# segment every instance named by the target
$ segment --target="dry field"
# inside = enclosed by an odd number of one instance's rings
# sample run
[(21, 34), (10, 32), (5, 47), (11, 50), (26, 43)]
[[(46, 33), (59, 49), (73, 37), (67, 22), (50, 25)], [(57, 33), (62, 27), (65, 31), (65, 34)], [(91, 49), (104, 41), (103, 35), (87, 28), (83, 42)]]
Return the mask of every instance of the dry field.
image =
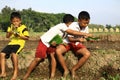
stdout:
[[(90, 51), (91, 52), (91, 56), (84, 66), (81, 68), (77, 70), (77, 74), (79, 78), (79, 80), (113, 80), (112, 78), (114, 78), (118, 77), (119, 78), (114, 80), (119, 80), (120, 80), (120, 36), (101, 36), (101, 40), (100, 41), (92, 42), (88, 42), (84, 43)], [(38, 43), (38, 40), (33, 40), (38, 38), (36, 38), (32, 39), (31, 38), (28, 42), (27, 40), (25, 47), (19, 56), (19, 70), (20, 68), (18, 80), (23, 77), (26, 71), (28, 66), (30, 63), (34, 58), (34, 54), (36, 47)], [(44, 60), (44, 61), (39, 64), (33, 72), (28, 80), (49, 80), (50, 68), (49, 61), (49, 57)], [(68, 68), (71, 69), (71, 68), (78, 60), (79, 59), (70, 52), (67, 52), (69, 53), (65, 55), (66, 63), (68, 64)], [(58, 63), (56, 74), (56, 76), (54, 80), (65, 80), (59, 77), (63, 76), (62, 75), (62, 69)], [(8, 59), (6, 64), (8, 73), (8, 78), (4, 79), (7, 80), (9, 80), (9, 78), (12, 74), (11, 75), (12, 69), (12, 67), (10, 59)], [(8, 42), (8, 40), (0, 40), (0, 51)], [(71, 79), (70, 75), (69, 75), (67, 80), (69, 80)]]

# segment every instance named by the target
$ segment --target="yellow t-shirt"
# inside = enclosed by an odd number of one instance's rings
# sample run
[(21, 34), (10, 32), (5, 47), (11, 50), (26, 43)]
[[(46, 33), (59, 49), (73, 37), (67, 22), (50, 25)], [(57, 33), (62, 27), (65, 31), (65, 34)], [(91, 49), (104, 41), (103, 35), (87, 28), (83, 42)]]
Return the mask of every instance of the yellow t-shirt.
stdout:
[[(10, 38), (12, 40), (7, 44), (10, 45), (20, 45), (21, 50), (23, 48), (25, 44), (25, 40), (15, 36), (14, 35), (13, 33)], [(29, 33), (26, 26), (24, 25), (19, 26), (21, 27), (15, 28), (17, 29), (13, 31), (14, 33), (14, 31), (20, 35), (21, 36), (29, 36)], [(9, 28), (8, 26), (7, 32), (9, 32), (13, 30), (13, 26), (12, 24)], [(18, 50), (18, 52), (19, 52), (19, 51)]]

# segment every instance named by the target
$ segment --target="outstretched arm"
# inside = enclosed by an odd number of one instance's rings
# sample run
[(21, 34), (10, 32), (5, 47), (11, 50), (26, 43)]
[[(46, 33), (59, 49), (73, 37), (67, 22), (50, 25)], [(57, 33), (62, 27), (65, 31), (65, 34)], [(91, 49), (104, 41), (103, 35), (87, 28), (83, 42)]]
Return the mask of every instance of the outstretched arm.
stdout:
[(69, 41), (74, 42), (85, 42), (86, 40), (86, 39), (81, 37), (81, 38), (68, 37)]
[(92, 36), (92, 34), (81, 32), (70, 29), (67, 29), (66, 31), (68, 34), (80, 36), (89, 36), (87, 37)]

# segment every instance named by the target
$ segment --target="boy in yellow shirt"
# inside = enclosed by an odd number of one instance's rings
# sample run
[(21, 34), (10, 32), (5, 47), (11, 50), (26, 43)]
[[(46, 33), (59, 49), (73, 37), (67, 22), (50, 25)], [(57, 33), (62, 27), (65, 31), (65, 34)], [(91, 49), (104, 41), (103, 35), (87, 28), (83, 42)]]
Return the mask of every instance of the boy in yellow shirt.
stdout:
[(8, 27), (6, 35), (6, 37), (11, 39), (11, 40), (5, 48), (1, 51), (0, 56), (1, 70), (0, 78), (1, 77), (6, 77), (5, 61), (5, 59), (9, 58), (11, 54), (11, 59), (13, 64), (14, 72), (13, 70), (13, 75), (11, 79), (12, 80), (16, 80), (18, 72), (18, 57), (17, 53), (18, 55), (23, 48), (24, 48), (25, 42), (25, 41), (29, 39), (29, 34), (27, 29), (26, 26), (21, 24), (22, 20), (21, 22), (21, 16), (19, 12), (12, 12), (10, 18), (11, 23), (10, 27)]

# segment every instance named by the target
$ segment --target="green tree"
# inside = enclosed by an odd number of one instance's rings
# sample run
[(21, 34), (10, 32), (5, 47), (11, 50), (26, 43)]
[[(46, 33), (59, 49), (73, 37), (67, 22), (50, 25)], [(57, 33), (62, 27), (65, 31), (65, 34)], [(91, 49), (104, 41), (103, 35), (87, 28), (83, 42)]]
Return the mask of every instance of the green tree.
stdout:
[(7, 6), (4, 6), (6, 7), (1, 10), (0, 19), (0, 25), (2, 30), (5, 31), (6, 31), (7, 28), (10, 23), (10, 20), (9, 22), (11, 12), (15, 11), (15, 9), (11, 10), (11, 8)]

